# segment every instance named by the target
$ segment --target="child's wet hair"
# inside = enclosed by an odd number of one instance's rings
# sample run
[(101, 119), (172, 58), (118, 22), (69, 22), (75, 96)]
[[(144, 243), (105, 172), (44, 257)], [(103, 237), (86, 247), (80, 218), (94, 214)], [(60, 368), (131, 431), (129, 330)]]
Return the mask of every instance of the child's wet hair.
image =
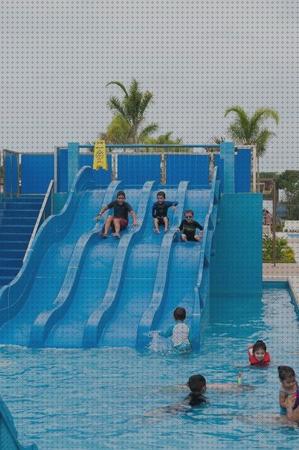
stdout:
[(186, 312), (185, 308), (181, 307), (178, 307), (174, 310), (173, 315), (175, 320), (181, 320), (181, 321), (185, 320), (186, 316)]
[(199, 393), (203, 391), (206, 387), (206, 381), (205, 377), (199, 374), (195, 375), (192, 375), (189, 379), (187, 384), (192, 393), (196, 392)]
[(121, 197), (122, 195), (125, 199), (126, 197), (125, 192), (123, 191), (118, 191), (117, 194), (117, 198)]
[(278, 366), (278, 373), (280, 381), (283, 381), (290, 378), (295, 378), (296, 376), (294, 369), (288, 366)]
[(252, 350), (254, 354), (257, 350), (261, 349), (265, 351), (266, 353), (267, 349), (266, 345), (263, 340), (258, 340), (253, 346)]
[(164, 191), (160, 191), (157, 193), (157, 197), (160, 196), (164, 198), (165, 200), (166, 196), (166, 195)]
[(194, 211), (190, 209), (185, 211), (184, 212), (185, 217), (187, 214), (192, 215), (193, 218), (194, 214)]

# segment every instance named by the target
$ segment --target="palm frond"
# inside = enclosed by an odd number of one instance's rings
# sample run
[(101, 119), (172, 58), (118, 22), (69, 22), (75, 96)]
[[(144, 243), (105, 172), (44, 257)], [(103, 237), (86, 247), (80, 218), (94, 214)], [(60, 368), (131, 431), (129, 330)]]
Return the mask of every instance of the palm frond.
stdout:
[(140, 105), (140, 114), (143, 115), (144, 113), (144, 112), (153, 98), (153, 94), (151, 92), (147, 91), (143, 94), (143, 96)]
[(127, 119), (125, 111), (120, 100), (116, 97), (111, 97), (109, 101), (108, 100), (108, 105), (111, 110), (115, 111), (120, 114), (126, 119)]
[(274, 110), (267, 108), (261, 108), (257, 110), (256, 110), (250, 120), (250, 131), (252, 135), (257, 134), (258, 134), (259, 127), (263, 124), (264, 120), (270, 118), (274, 120), (277, 126), (279, 123), (280, 118), (278, 113)]
[(257, 137), (255, 142), (258, 156), (262, 156), (264, 152), (265, 153), (267, 145), (269, 142), (271, 138), (275, 136), (275, 133), (270, 130), (271, 129), (265, 128), (262, 130), (261, 130)]
[(244, 135), (246, 140), (249, 139), (249, 118), (247, 114), (243, 108), (239, 106), (234, 106), (230, 108), (228, 108), (225, 112), (224, 117), (227, 117), (228, 114), (232, 113), (232, 112), (236, 114), (236, 119), (235, 123), (239, 123), (239, 125), (243, 130)]
[(147, 138), (153, 133), (157, 131), (159, 127), (158, 126), (156, 123), (151, 123), (143, 129), (140, 133), (138, 137), (138, 141), (142, 143)]
[(125, 87), (121, 82), (117, 81), (112, 81), (106, 84), (106, 87), (110, 86), (108, 85), (113, 85), (111, 84), (119, 86), (123, 91), (124, 92), (126, 97), (128, 97), (128, 93)]

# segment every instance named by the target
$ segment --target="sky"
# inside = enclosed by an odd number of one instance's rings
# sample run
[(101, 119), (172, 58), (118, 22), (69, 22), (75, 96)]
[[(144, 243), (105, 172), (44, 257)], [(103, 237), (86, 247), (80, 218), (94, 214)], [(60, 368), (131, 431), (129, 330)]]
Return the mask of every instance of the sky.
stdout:
[(260, 165), (263, 170), (299, 169), (298, 139), (299, 135), (298, 118), (299, 90), (298, 83), (299, 3), (295, 0), (180, 0), (58, 0), (0, 0), (0, 36), (1, 42), (0, 67), (1, 87), (0, 148), (36, 152), (52, 151), (56, 146), (63, 145), (70, 141), (93, 142), (106, 127), (113, 115), (107, 106), (109, 96), (121, 94), (116, 86), (105, 86), (110, 80), (120, 80), (127, 86), (135, 77), (143, 90), (154, 92), (154, 102), (148, 113), (148, 121), (158, 122), (160, 134), (171, 131), (185, 143), (210, 143), (214, 135), (227, 135), (227, 128), (233, 117), (223, 118), (227, 107), (240, 105), (251, 114), (258, 107), (276, 108), (281, 117), (280, 126), (270, 123), (276, 135)]

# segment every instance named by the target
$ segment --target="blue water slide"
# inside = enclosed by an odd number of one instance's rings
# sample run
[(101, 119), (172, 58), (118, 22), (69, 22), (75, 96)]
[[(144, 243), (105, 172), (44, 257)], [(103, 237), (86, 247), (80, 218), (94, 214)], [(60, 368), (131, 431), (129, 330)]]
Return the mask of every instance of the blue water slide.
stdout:
[[(163, 227), (161, 227), (161, 233), (157, 234), (153, 232), (152, 208), (149, 207), (146, 213), (145, 221), (144, 225), (129, 246), (126, 262), (123, 268), (123, 276), (120, 284), (119, 291), (112, 306), (111, 313), (105, 322), (105, 326), (98, 343), (99, 346), (135, 347), (136, 341), (138, 324), (143, 313), (150, 301), (152, 294), (158, 264), (161, 245), (164, 235)], [(171, 188), (163, 188), (167, 199), (171, 201), (176, 201), (178, 196), (177, 189)], [(176, 216), (171, 207), (168, 212), (170, 225)], [(150, 206), (156, 201), (156, 196), (158, 191), (154, 191), (151, 196)]]
[(84, 328), (83, 343), (83, 347), (96, 347), (105, 327), (107, 322), (113, 313), (117, 305), (118, 295), (122, 281), (125, 267), (128, 259), (129, 249), (133, 244), (137, 236), (143, 231), (145, 222), (146, 212), (151, 209), (151, 205), (150, 201), (151, 197), (151, 193), (154, 182), (146, 182), (143, 187), (140, 197), (138, 208), (138, 226), (126, 235), (122, 237), (115, 256), (113, 265), (108, 285), (103, 299), (100, 300), (90, 315)]
[[(134, 232), (134, 228), (124, 231), (120, 240), (111, 236), (103, 240), (99, 235), (99, 229), (94, 229), (81, 237), (78, 241), (71, 260), (61, 289), (51, 309), (40, 314), (37, 318), (32, 328), (31, 339), (31, 344), (35, 346), (45, 345), (49, 347), (81, 347), (84, 327), (89, 316), (105, 293), (115, 259), (121, 250), (123, 241)], [(142, 191), (137, 188), (132, 189), (126, 189), (126, 195), (129, 202), (136, 211)]]
[[(99, 228), (97, 224), (95, 227), (80, 236), (76, 244), (70, 259), (62, 285), (57, 296), (54, 300), (51, 309), (39, 313), (33, 324), (31, 329), (29, 345), (33, 347), (39, 347), (43, 346), (52, 328), (59, 320), (63, 318), (69, 306), (73, 299), (75, 289), (77, 285), (79, 274), (84, 263), (88, 249), (97, 244), (102, 244), (103, 255), (107, 252), (110, 256), (111, 244), (113, 248), (117, 242), (107, 242), (99, 238)], [(102, 206), (107, 205), (111, 201), (120, 182), (114, 180), (109, 186), (105, 194)], [(67, 337), (72, 335), (68, 328)], [(102, 227), (104, 220), (98, 224)], [(58, 343), (57, 347), (63, 346)]]
[(177, 195), (178, 205), (175, 213), (172, 225), (168, 233), (163, 238), (161, 245), (157, 267), (156, 276), (150, 303), (143, 313), (137, 329), (137, 334), (136, 347), (141, 350), (145, 348), (149, 343), (149, 335), (156, 312), (159, 310), (163, 302), (165, 288), (167, 280), (167, 275), (172, 247), (173, 241), (182, 217), (186, 201), (188, 182), (184, 181), (179, 183)]
[(102, 188), (97, 190), (98, 180), (97, 174), (89, 167), (85, 167), (80, 170), (75, 179), (66, 203), (60, 214), (48, 218), (41, 226), (28, 253), (22, 269), (14, 280), (0, 291), (0, 321), (2, 325), (0, 329), (0, 343), (5, 343), (23, 345), (28, 345), (30, 335), (31, 325), (39, 312), (50, 307), (60, 288), (71, 256), (79, 236), (89, 228), (92, 219), (102, 204), (105, 192)]
[(5, 450), (38, 450), (38, 448), (35, 444), (21, 445), (18, 439), (18, 435), (14, 423), (13, 418), (8, 408), (0, 396), (0, 449)]

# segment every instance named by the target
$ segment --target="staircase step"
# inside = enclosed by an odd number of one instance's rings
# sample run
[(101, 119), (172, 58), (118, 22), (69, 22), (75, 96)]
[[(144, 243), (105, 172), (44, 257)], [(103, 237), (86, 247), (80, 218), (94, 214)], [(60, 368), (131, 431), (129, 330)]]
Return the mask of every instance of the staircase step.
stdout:
[(14, 210), (40, 210), (40, 203), (26, 202), (10, 202), (6, 201), (0, 203), (0, 209), (9, 210), (13, 209)]
[(0, 267), (0, 276), (5, 276), (9, 277), (14, 278), (18, 272), (19, 272), (20, 268), (4, 268)]
[(0, 227), (0, 234), (4, 233), (21, 234), (27, 234), (31, 235), (33, 230), (33, 226), (31, 225), (24, 225), (22, 221), (22, 219), (20, 219), (20, 222), (21, 224), (16, 223), (7, 225), (1, 224)]
[(7, 249), (3, 249), (1, 246), (0, 248), (0, 258), (11, 259), (21, 259), (23, 260), (25, 253), (26, 252), (22, 249), (17, 248)]
[(29, 209), (19, 210), (8, 209), (2, 210), (0, 208), (0, 217), (2, 211), (2, 217), (5, 218), (14, 217), (19, 218), (21, 215), (21, 217), (34, 218), (36, 219), (38, 215), (39, 210), (33, 210)]
[(20, 250), (24, 252), (27, 248), (29, 241), (15, 241), (1, 240), (0, 238), (0, 246), (1, 250)]
[(12, 277), (8, 276), (0, 276), (0, 286), (2, 287), (8, 284), (12, 281)]
[(3, 232), (1, 228), (0, 229), (0, 246), (1, 244), (1, 243), (6, 241), (17, 242), (29, 242), (31, 235), (31, 233), (26, 233), (18, 232), (20, 233), (12, 232)]
[(5, 268), (13, 267), (20, 268), (22, 267), (23, 262), (22, 258), (10, 258), (0, 257), (0, 267)]
[(44, 199), (44, 195), (23, 195), (19, 195), (21, 196), (11, 198), (7, 197), (2, 200), (5, 202), (37, 202), (42, 203), (43, 199)]
[(0, 220), (1, 226), (18, 226), (21, 222), (22, 226), (27, 226), (32, 228), (33, 229), (36, 222), (36, 217), (20, 217), (22, 216), (16, 217), (7, 217), (4, 215)]

